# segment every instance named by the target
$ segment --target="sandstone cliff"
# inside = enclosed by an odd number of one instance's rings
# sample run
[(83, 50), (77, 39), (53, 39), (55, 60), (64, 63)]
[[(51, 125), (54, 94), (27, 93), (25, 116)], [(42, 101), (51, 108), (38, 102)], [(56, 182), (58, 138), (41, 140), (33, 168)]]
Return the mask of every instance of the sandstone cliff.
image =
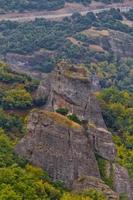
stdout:
[[(28, 122), (28, 133), (19, 143), (16, 147), (16, 152), (29, 160), (33, 164), (41, 167), (48, 171), (53, 180), (62, 180), (66, 186), (75, 189), (73, 190), (90, 188), (93, 187), (105, 192), (107, 199), (115, 200), (119, 199), (117, 194), (101, 181), (98, 165), (95, 155), (96, 154), (100, 156), (110, 164), (115, 166), (113, 171), (114, 181), (113, 186), (115, 191), (119, 193), (126, 193), (130, 200), (132, 200), (132, 190), (127, 171), (122, 170), (120, 166), (114, 164), (115, 162), (116, 151), (114, 143), (113, 143), (111, 134), (107, 129), (103, 119), (99, 105), (95, 97), (95, 93), (99, 88), (99, 83), (96, 75), (90, 76), (84, 68), (78, 68), (74, 66), (68, 67), (62, 64), (58, 68), (44, 79), (38, 89), (37, 96), (41, 96), (46, 102), (45, 107), (41, 110), (35, 110), (31, 112)], [(76, 115), (81, 121), (81, 125), (78, 124), (72, 121), (66, 116), (56, 113), (57, 108), (68, 108), (68, 115), (72, 114)], [(79, 183), (78, 180), (81, 180), (84, 176), (84, 181)]]

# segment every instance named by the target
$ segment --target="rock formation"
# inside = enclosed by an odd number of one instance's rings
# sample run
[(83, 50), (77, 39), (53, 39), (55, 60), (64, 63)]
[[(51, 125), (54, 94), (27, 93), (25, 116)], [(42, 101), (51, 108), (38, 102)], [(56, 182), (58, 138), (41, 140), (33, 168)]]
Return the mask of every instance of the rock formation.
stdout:
[(116, 193), (117, 192), (121, 194), (125, 194), (123, 195), (128, 196), (129, 199), (132, 200), (133, 196), (133, 186), (129, 178), (129, 177), (128, 173), (126, 169), (122, 167), (117, 164), (115, 164), (114, 167), (114, 181)]
[(75, 192), (78, 192), (83, 191), (88, 189), (86, 188), (93, 188), (97, 189), (102, 192), (104, 193), (108, 200), (119, 200), (119, 196), (118, 193), (115, 192), (111, 190), (109, 186), (108, 186), (101, 180), (97, 178), (90, 176), (86, 176), (74, 181), (73, 184), (73, 186), (72, 187)]
[[(35, 110), (30, 114), (28, 124), (28, 133), (19, 143), (16, 147), (16, 152), (29, 160), (33, 164), (41, 167), (48, 171), (53, 180), (60, 180), (64, 182), (66, 186), (74, 189), (75, 190), (79, 188), (83, 189), (92, 187), (104, 191), (108, 199), (118, 200), (118, 195), (114, 192), (106, 185), (101, 180), (98, 165), (95, 156), (96, 153), (111, 164), (115, 163), (116, 150), (110, 133), (107, 129), (102, 116), (101, 111), (95, 96), (95, 92), (99, 89), (98, 77), (94, 74), (92, 78), (84, 68), (78, 68), (74, 66), (68, 67), (62, 63), (58, 68), (44, 79), (38, 89), (37, 96), (41, 96), (46, 102), (45, 107), (41, 110)], [(129, 200), (132, 200), (132, 190), (128, 175), (126, 171), (114, 164), (115, 168), (114, 169), (114, 188), (119, 194), (123, 191), (128, 194)], [(68, 108), (68, 115), (74, 114), (80, 119), (81, 125), (72, 121), (67, 116), (63, 116), (55, 111), (60, 108)], [(83, 178), (85, 177), (81, 187), (75, 181)]]
[(31, 162), (35, 165), (42, 167), (47, 170), (51, 177), (55, 180), (62, 180), (66, 186), (70, 187), (73, 181), (78, 178), (90, 174), (91, 176), (100, 177), (99, 172), (94, 153), (89, 142), (87, 137), (84, 135), (84, 131), (82, 127), (76, 123), (71, 121), (65, 117), (59, 114), (47, 111), (35, 111), (31, 115), (29, 120), (28, 129), (29, 134), (24, 138), (21, 141), (17, 147), (17, 152), (23, 155)]

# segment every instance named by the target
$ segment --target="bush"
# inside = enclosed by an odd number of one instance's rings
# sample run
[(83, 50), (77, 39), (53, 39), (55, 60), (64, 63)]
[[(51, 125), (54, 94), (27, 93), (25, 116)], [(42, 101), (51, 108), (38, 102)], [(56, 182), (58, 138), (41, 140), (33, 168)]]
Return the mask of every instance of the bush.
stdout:
[(60, 108), (56, 110), (56, 112), (62, 115), (66, 116), (68, 114), (69, 110), (66, 108)]
[(68, 118), (73, 121), (79, 124), (81, 124), (81, 122), (78, 117), (74, 114), (70, 115), (69, 114)]
[(1, 101), (2, 101), (2, 104), (3, 108), (8, 109), (17, 109), (15, 108), (19, 109), (17, 108), (21, 109), (24, 109), (28, 107), (31, 107), (32, 105), (32, 98), (30, 94), (31, 93), (29, 93), (24, 89), (12, 89), (10, 90), (5, 92), (5, 93)]

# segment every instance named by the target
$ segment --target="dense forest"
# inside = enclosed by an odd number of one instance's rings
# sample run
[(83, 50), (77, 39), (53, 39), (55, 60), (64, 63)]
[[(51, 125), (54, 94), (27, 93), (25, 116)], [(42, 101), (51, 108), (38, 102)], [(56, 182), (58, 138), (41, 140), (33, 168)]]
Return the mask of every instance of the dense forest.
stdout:
[[(112, 132), (113, 138), (117, 148), (117, 162), (121, 165), (127, 168), (131, 178), (133, 179), (133, 115), (133, 59), (116, 57), (111, 50), (107, 43), (104, 47), (104, 51), (97, 52), (87, 47), (94, 45), (99, 45), (99, 40), (83, 34), (86, 29), (94, 28), (99, 31), (103, 29), (117, 31), (133, 36), (133, 28), (127, 25), (122, 23), (124, 17), (129, 20), (133, 20), (133, 10), (131, 10), (123, 16), (119, 10), (111, 9), (110, 11), (106, 11), (96, 15), (89, 13), (85, 16), (76, 13), (70, 18), (65, 18), (61, 22), (49, 21), (42, 19), (38, 19), (33, 22), (25, 22), (21, 23), (15, 22), (0, 22), (0, 55), (5, 58), (7, 53), (15, 53), (24, 55), (28, 54), (30, 55), (41, 49), (49, 50), (53, 55), (41, 60), (34, 60), (33, 69), (39, 71), (48, 73), (54, 69), (61, 59), (65, 60), (70, 63), (85, 66), (88, 70), (90, 74), (95, 73), (99, 76), (101, 87), (101, 91), (96, 94), (101, 106), (104, 119), (108, 129)], [(87, 191), (82, 194), (74, 194), (64, 188), (62, 182), (52, 182), (50, 176), (44, 171), (38, 168), (32, 166), (25, 160), (21, 158), (14, 153), (14, 147), (17, 142), (26, 132), (26, 127), (27, 117), (32, 108), (39, 108), (45, 104), (45, 99), (38, 99), (36, 96), (36, 91), (39, 85), (39, 81), (26, 75), (20, 74), (12, 71), (8, 65), (1, 63), (0, 66), (0, 200), (7, 200), (9, 199), (14, 200), (44, 200), (106, 200), (102, 193), (95, 190), (91, 190)], [(46, 4), (46, 1), (21, 1), (21, 5), (16, 1), (4, 1), (0, 0), (0, 7), (4, 10), (17, 10), (22, 11), (29, 8), (32, 9), (56, 9), (62, 7), (66, 1), (56, 1)], [(82, 45), (73, 44), (68, 38), (72, 37)], [(63, 113), (67, 110), (56, 110)], [(90, 1), (81, 1), (84, 3), (90, 3)], [(102, 1), (108, 3), (113, 1)]]
[[(123, 17), (119, 10), (111, 9), (110, 11), (106, 11), (99, 13), (96, 17), (93, 13), (89, 13), (85, 16), (81, 16), (80, 14), (76, 13), (70, 18), (64, 18), (64, 20), (60, 22), (52, 21), (47, 21), (43, 19), (37, 19), (33, 22), (26, 22), (22, 23), (14, 22), (6, 21), (8, 22), (0, 22), (0, 47), (0, 54), (4, 56), (8, 53), (31, 54), (42, 49), (46, 50), (51, 51), (52, 56), (46, 56), (43, 60), (39, 59), (39, 63), (35, 58), (34, 60), (34, 67), (39, 69), (43, 71), (50, 71), (54, 68), (54, 64), (61, 59), (70, 59), (72, 63), (80, 62), (85, 64), (91, 62), (95, 60), (102, 61), (106, 61), (110, 62), (113, 55), (109, 44), (106, 38), (101, 39), (91, 37), (87, 37), (84, 33), (84, 30), (94, 27), (98, 30), (104, 29), (107, 30), (122, 31), (120, 32), (126, 33), (132, 36), (133, 34), (133, 28), (127, 25), (122, 23)], [(103, 51), (95, 51), (88, 47), (94, 45), (99, 45), (102, 40), (104, 44)], [(76, 45), (68, 39), (71, 37), (75, 38), (79, 43), (82, 43), (82, 45)], [(126, 16), (128, 18), (132, 16), (130, 11)]]
[[(93, 1), (91, 0), (51, 0), (26, 0), (28, 1), (22, 0), (0, 0), (0, 12), (2, 13), (8, 11), (16, 11), (22, 12), (26, 10), (30, 10), (28, 11), (35, 10), (56, 10), (64, 7), (65, 5), (65, 3), (74, 3), (72, 2), (80, 3), (84, 5), (88, 5)], [(99, 2), (107, 3), (123, 2), (123, 0), (96, 0)]]

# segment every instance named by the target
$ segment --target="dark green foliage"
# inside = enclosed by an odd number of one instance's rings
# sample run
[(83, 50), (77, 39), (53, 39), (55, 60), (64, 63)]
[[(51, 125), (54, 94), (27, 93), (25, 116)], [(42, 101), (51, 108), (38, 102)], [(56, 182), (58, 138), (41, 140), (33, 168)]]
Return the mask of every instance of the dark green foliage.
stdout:
[(127, 13), (125, 13), (126, 18), (129, 20), (133, 21), (133, 9), (132, 9)]
[(5, 130), (9, 132), (14, 132), (18, 131), (16, 132), (22, 133), (23, 131), (23, 125), (22, 121), (20, 117), (14, 114), (10, 115), (12, 114), (8, 114), (1, 109), (0, 112), (0, 127)]
[(105, 122), (110, 129), (114, 136), (113, 137), (117, 147), (117, 161), (123, 166), (127, 168), (132, 179), (133, 179), (133, 161), (132, 163), (133, 157), (133, 134), (132, 136), (133, 130), (133, 94), (126, 91), (119, 91), (118, 89), (114, 88), (110, 88), (108, 89), (104, 89), (99, 96), (99, 97), (101, 104), (103, 115)]
[(81, 124), (81, 122), (78, 117), (74, 114), (70, 115), (68, 115), (68, 118), (73, 121), (79, 124)]
[(132, 93), (128, 93), (127, 91), (122, 91), (122, 92), (115, 88), (111, 88), (103, 90), (99, 96), (99, 99), (103, 100), (101, 102), (101, 103), (103, 110), (103, 115), (106, 123), (108, 127), (112, 129), (115, 133), (115, 131), (120, 132), (128, 132), (132, 134), (133, 126), (133, 116), (132, 118), (133, 110), (133, 97)]
[[(30, 10), (56, 10), (61, 8), (64, 7), (65, 3), (68, 2), (73, 3), (71, 2), (81, 3), (85, 5), (89, 5), (92, 1), (93, 0), (53, 0), (55, 1), (47, 0), (31, 0), (33, 1), (27, 0), (28, 1), (22, 0), (0, 0), (0, 9), (1, 13), (5, 12), (6, 11), (12, 11), (19, 10), (17, 11), (22, 12), (26, 10), (32, 11)], [(96, 0), (105, 3), (112, 3), (123, 2), (123, 0)]]
[(121, 12), (117, 9), (111, 8), (113, 9), (111, 9), (108, 11), (104, 11), (100, 13), (97, 14), (98, 18), (103, 22), (105, 22), (105, 23), (109, 21), (111, 22), (112, 19), (112, 21), (115, 20), (122, 20), (123, 18)]
[(111, 59), (111, 63), (109, 62), (100, 62), (96, 64), (98, 65), (93, 65), (91, 66), (93, 70), (97, 71), (98, 74), (100, 78), (100, 83), (102, 87), (102, 88), (106, 88), (114, 86), (115, 87), (119, 88), (119, 90), (127, 90), (131, 92), (133, 92), (133, 78), (132, 80), (133, 73), (132, 75), (133, 69), (133, 60), (131, 59), (124, 60), (120, 61), (120, 59), (118, 62), (114, 61), (113, 56)]
[(62, 114), (63, 115), (67, 115), (69, 111), (67, 108), (59, 108), (55, 111), (58, 113)]
[[(87, 47), (91, 44), (99, 44), (99, 40), (83, 36), (80, 32), (93, 26), (99, 28), (118, 30), (126, 33), (133, 34), (133, 29), (122, 23), (121, 24), (122, 16), (119, 10), (111, 9), (113, 10), (99, 13), (97, 17), (92, 13), (88, 13), (86, 16), (82, 16), (78, 13), (73, 14), (72, 18), (66, 18), (62, 21), (57, 22), (55, 21), (48, 21), (44, 19), (38, 19), (32, 22), (16, 23), (18, 22), (0, 22), (0, 33), (1, 31), (0, 39), (0, 43), (1, 47), (0, 50), (0, 54), (4, 55), (10, 52), (14, 53), (25, 54), (30, 54), (41, 49), (47, 50), (46, 52), (50, 50), (51, 56), (43, 56), (38, 59), (33, 59), (30, 63), (34, 70), (39, 70), (42, 72), (48, 73), (52, 71), (59, 59), (70, 59), (74, 63), (89, 63), (95, 60), (101, 61), (110, 60), (110, 55), (108, 55), (108, 52), (99, 52), (95, 53)], [(67, 38), (71, 36), (74, 37), (78, 35), (79, 40), (84, 42), (85, 45), (77, 46), (70, 42)], [(10, 78), (10, 74), (4, 74), (3, 78), (8, 80), (8, 76), (10, 79), (10, 81), (14, 81)], [(110, 51), (110, 45), (106, 50)]]

